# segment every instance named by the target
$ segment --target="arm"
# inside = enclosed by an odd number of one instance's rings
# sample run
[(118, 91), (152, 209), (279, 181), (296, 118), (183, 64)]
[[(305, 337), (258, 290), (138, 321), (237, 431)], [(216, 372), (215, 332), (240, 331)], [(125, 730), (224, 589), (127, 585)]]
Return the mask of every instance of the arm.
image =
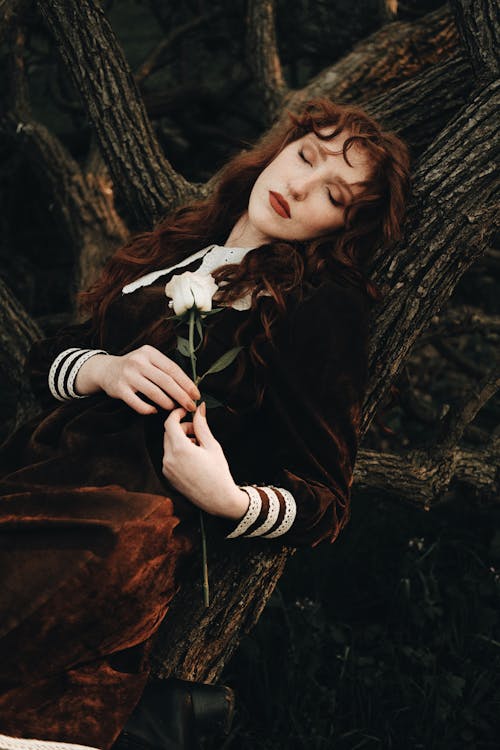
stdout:
[(217, 517), (226, 538), (257, 536), (278, 541), (289, 546), (314, 546), (326, 538), (333, 542), (349, 517), (350, 489), (359, 436), (360, 415), (367, 381), (367, 350), (368, 328), (367, 301), (361, 291), (343, 288), (333, 282), (324, 284), (310, 294), (290, 316), (266, 355), (268, 363), (268, 387), (262, 409), (258, 412), (254, 435), (247, 436), (253, 455), (245, 454), (249, 465), (256, 467), (261, 481), (257, 484), (238, 485), (233, 478), (223, 448), (212, 433), (202, 409), (197, 409), (192, 422), (179, 422), (187, 413), (182, 409), (173, 410), (165, 422), (164, 452), (162, 471), (170, 483), (197, 506)]
[[(83, 398), (103, 390), (111, 398), (119, 398), (140, 414), (150, 414), (158, 412), (155, 404), (168, 411), (175, 407), (176, 402), (184, 404), (191, 412), (196, 406), (193, 400), (200, 397), (198, 388), (176, 363), (152, 346), (144, 345), (123, 355), (113, 355), (98, 347), (99, 342), (89, 319), (84, 323), (65, 327), (52, 338), (40, 340), (33, 345), (29, 353), (26, 366), (33, 391), (44, 408), (54, 407), (57, 402)], [(137, 394), (141, 394), (152, 400), (153, 404), (147, 403)]]
[(268, 350), (269, 382), (259, 421), (259, 434), (254, 441), (261, 453), (266, 481), (245, 487), (251, 499), (248, 510), (236, 527), (228, 521), (222, 522), (228, 539), (252, 536), (273, 539), (290, 546), (315, 546), (322, 540), (334, 541), (349, 518), (350, 491), (359, 438), (359, 425), (367, 378), (368, 309), (364, 294), (358, 290), (327, 281), (316, 289), (291, 313), (289, 321), (277, 338), (275, 349)]
[(30, 349), (25, 365), (25, 369), (28, 375), (33, 393), (44, 408), (54, 407), (57, 401), (61, 401), (81, 395), (75, 392), (75, 396), (70, 395), (67, 387), (69, 382), (74, 390), (74, 380), (79, 368), (83, 364), (82, 355), (92, 350), (97, 350), (99, 346), (97, 334), (92, 329), (91, 320), (82, 323), (70, 325), (63, 328), (53, 336), (35, 342)]

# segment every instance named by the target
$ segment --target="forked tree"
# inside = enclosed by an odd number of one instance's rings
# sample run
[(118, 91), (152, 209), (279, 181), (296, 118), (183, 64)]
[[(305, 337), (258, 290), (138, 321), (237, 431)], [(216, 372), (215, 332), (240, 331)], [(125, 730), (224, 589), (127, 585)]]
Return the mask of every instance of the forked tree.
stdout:
[[(363, 411), (361, 435), (365, 435), (414, 349), (425, 340), (434, 342), (440, 356), (456, 357), (448, 338), (458, 332), (479, 331), (485, 336), (498, 334), (500, 320), (479, 310), (446, 305), (458, 282), (473, 265), (498, 268), (499, 254), (491, 247), (498, 204), (495, 166), (498, 95), (498, 5), (492, 0), (454, 0), (415, 22), (392, 21), (389, 12), (385, 25), (299, 90), (288, 89), (281, 67), (276, 38), (273, 0), (249, 0), (246, 21), (247, 61), (259, 89), (269, 126), (312, 96), (324, 95), (338, 101), (356, 103), (407, 140), (414, 154), (413, 185), (404, 238), (389, 249), (377, 250), (367, 273), (386, 293), (371, 322), (370, 375)], [(0, 4), (0, 38), (10, 46), (9, 96), (0, 127), (2, 139), (26, 158), (51, 199), (52, 213), (76, 259), (76, 288), (87, 288), (111, 253), (137, 229), (150, 229), (155, 221), (182, 202), (209, 194), (218, 179), (216, 174), (205, 184), (193, 184), (174, 170), (158, 142), (139, 86), (156, 66), (167, 38), (133, 75), (102, 8), (95, 0), (3, 0)], [(255, 624), (282, 573), (290, 550), (261, 540), (246, 540), (244, 544), (226, 544), (208, 551), (212, 605), (204, 610), (200, 588), (199, 561), (193, 561), (188, 584), (176, 595), (156, 640), (155, 673), (212, 682), (217, 679), (242, 637)], [(387, 453), (359, 447), (352, 494), (368, 493), (428, 509), (438, 502), (453, 502), (459, 489), (484, 503), (494, 502), (498, 491), (499, 429), (487, 434), (470, 423), (500, 386), (498, 353), (487, 370), (460, 361), (470, 375), (470, 385), (461, 399), (436, 414), (427, 408), (425, 419), (433, 423), (433, 440), (424, 448)], [(25, 14), (35, 9), (52, 35), (94, 132), (85, 165), (80, 167), (57, 137), (32, 116), (25, 72)], [(30, 344), (43, 334), (5, 284), (0, 281), (0, 369), (19, 381), (17, 425), (37, 410), (23, 374), (23, 362)], [(474, 448), (462, 445), (463, 434), (473, 438)], [(116, 207), (124, 205), (128, 219), (126, 225)]]

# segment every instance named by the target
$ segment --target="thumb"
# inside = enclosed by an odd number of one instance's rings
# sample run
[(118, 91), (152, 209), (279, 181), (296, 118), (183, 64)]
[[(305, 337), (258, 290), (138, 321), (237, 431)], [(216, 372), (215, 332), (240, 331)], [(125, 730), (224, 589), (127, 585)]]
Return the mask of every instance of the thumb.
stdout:
[(203, 401), (198, 407), (193, 417), (192, 424), (193, 422), (193, 430), (200, 445), (206, 445), (215, 439), (209, 427), (206, 417), (206, 405)]

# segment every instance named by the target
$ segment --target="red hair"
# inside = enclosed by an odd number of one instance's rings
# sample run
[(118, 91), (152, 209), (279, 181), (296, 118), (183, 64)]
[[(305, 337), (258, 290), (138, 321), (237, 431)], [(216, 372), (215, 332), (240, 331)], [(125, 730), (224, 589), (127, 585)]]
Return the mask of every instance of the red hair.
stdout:
[[(380, 290), (364, 275), (362, 270), (380, 244), (387, 244), (400, 238), (410, 183), (409, 173), (410, 159), (407, 147), (397, 135), (383, 131), (379, 124), (358, 107), (337, 104), (325, 98), (310, 100), (299, 115), (288, 112), (289, 122), (265, 135), (254, 147), (233, 157), (221, 171), (213, 193), (208, 197), (180, 207), (164, 218), (150, 231), (135, 233), (108, 261), (98, 279), (89, 290), (78, 295), (80, 310), (91, 314), (96, 328), (101, 330), (108, 306), (126, 284), (150, 271), (173, 265), (211, 243), (223, 245), (237, 221), (247, 208), (251, 191), (259, 175), (285, 146), (312, 131), (325, 142), (347, 129), (349, 135), (343, 143), (344, 158), (354, 142), (367, 151), (372, 172), (364, 188), (344, 210), (344, 226), (329, 235), (310, 241), (291, 241), (278, 240), (247, 253), (241, 263), (226, 265), (212, 273), (219, 287), (218, 304), (228, 304), (252, 289), (252, 311), (259, 307), (259, 293), (266, 290), (276, 304), (261, 306), (262, 337), (271, 341), (274, 320), (286, 314), (288, 294), (300, 290), (304, 280), (330, 276), (361, 287), (373, 301), (381, 298)], [(258, 336), (250, 347), (250, 355), (255, 364), (265, 365), (257, 351)], [(235, 342), (239, 344), (249, 320), (245, 320), (235, 333)], [(235, 383), (242, 375), (245, 367), (241, 357)], [(326, 136), (318, 131), (327, 126), (334, 126), (333, 132)], [(169, 329), (163, 320), (162, 331)]]

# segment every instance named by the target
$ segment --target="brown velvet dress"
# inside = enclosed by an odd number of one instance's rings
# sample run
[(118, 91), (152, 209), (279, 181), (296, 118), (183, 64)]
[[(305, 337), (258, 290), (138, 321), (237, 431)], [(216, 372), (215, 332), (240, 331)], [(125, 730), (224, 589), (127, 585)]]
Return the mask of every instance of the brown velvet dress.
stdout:
[[(198, 509), (170, 485), (161, 472), (165, 413), (143, 417), (125, 404), (102, 393), (62, 403), (51, 397), (46, 378), (55, 355), (71, 346), (101, 348), (120, 355), (146, 342), (143, 332), (152, 320), (169, 314), (166, 299), (145, 288), (120, 297), (110, 307), (103, 341), (91, 335), (89, 323), (66, 328), (60, 335), (35, 344), (28, 360), (32, 382), (45, 411), (19, 429), (0, 449), (0, 735), (85, 744), (107, 750), (119, 734), (142, 693), (148, 677), (148, 655), (153, 638), (177, 589), (183, 562), (199, 543)], [(237, 363), (205, 379), (205, 389), (225, 405), (206, 411), (209, 426), (223, 448), (236, 483), (284, 487), (294, 496), (298, 508), (295, 520), (288, 532), (267, 542), (270, 546), (313, 546), (323, 540), (333, 541), (348, 519), (350, 492), (367, 371), (368, 303), (362, 291), (330, 280), (306, 285), (303, 301), (294, 303), (276, 338), (276, 346), (261, 345), (268, 369), (256, 371), (248, 361), (243, 380), (235, 390), (227, 389)], [(204, 373), (217, 358), (234, 345), (232, 335), (244, 315), (253, 315), (248, 342), (257, 330), (259, 315), (228, 307), (212, 317), (198, 371)], [(237, 524), (220, 519), (214, 523), (223, 544), (248, 544), (252, 541), (224, 539)], [(267, 385), (262, 407), (254, 406), (257, 384)], [(163, 287), (170, 276), (164, 276), (154, 284)], [(270, 297), (262, 297), (262, 304), (273, 304)]]

